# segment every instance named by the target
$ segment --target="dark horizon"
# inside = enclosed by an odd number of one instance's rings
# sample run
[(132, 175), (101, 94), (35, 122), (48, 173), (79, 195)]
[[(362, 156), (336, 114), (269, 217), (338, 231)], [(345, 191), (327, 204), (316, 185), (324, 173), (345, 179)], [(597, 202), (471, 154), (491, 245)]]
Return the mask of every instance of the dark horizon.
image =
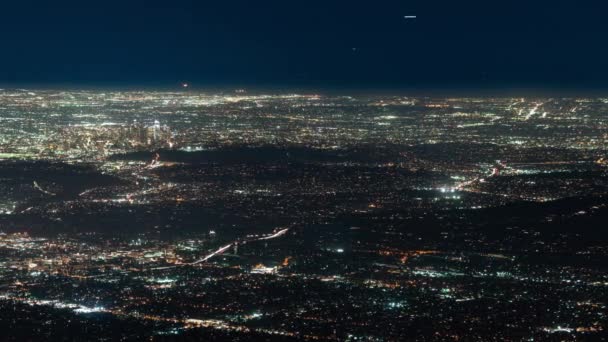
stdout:
[[(607, 6), (586, 0), (575, 5), (564, 1), (489, 3), (478, 1), (413, 1), (409, 2), (381, 1), (372, 4), (357, 2), (312, 2), (287, 4), (275, 1), (254, 4), (243, 1), (207, 4), (190, 0), (166, 1), (145, 1), (87, 3), (66, 0), (47, 3), (36, 1), (4, 4), (0, 16), (0, 27), (5, 34), (0, 62), (0, 84), (16, 86), (30, 84), (53, 87), (67, 84), (84, 86), (169, 87), (184, 81), (202, 87), (222, 87), (226, 85), (271, 85), (275, 87), (386, 89), (511, 89), (515, 88), (608, 90), (608, 47), (602, 43), (608, 29), (608, 23), (602, 18)], [(409, 15), (416, 15), (416, 19), (405, 19)]]
[[(215, 94), (259, 95), (264, 94), (300, 94), (328, 96), (393, 96), (418, 97), (507, 98), (512, 97), (535, 98), (597, 98), (608, 97), (608, 87), (596, 88), (574, 87), (535, 87), (507, 86), (479, 87), (411, 86), (407, 87), (375, 86), (362, 87), (350, 86), (274, 84), (233, 84), (229, 83), (221, 84), (190, 84), (185, 89), (180, 82), (162, 82), (143, 84), (135, 84), (103, 83), (99, 82), (84, 84), (65, 83), (49, 84), (0, 84), (0, 91), (16, 91), (20, 90), (37, 91), (112, 91), (135, 92), (161, 92)], [(235, 91), (246, 91), (240, 94)]]

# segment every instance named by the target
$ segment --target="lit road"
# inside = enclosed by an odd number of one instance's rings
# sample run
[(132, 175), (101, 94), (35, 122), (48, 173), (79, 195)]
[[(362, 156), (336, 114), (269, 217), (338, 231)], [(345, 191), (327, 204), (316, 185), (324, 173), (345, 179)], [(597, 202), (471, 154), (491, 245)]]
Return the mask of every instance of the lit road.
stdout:
[(253, 241), (268, 240), (273, 239), (281, 236), (285, 234), (289, 229), (287, 228), (285, 228), (274, 234), (267, 236), (259, 238), (256, 240)]
[[(211, 253), (196, 261), (190, 263), (186, 263), (178, 265), (167, 266), (154, 268), (154, 270), (162, 270), (174, 268), (179, 266), (192, 265), (203, 263), (216, 256), (222, 254), (239, 242), (236, 241), (224, 246), (223, 246)], [(289, 231), (289, 228), (285, 228), (273, 234), (254, 239), (248, 241), (258, 241), (274, 239), (279, 237), (285, 234)]]
[[(223, 253), (233, 246), (239, 242), (233, 242), (229, 244), (222, 247), (200, 259), (194, 262), (187, 264), (189, 265), (193, 265), (205, 262), (215, 256)], [(266, 236), (261, 237), (250, 241), (257, 241), (274, 239), (280, 237), (288, 232), (289, 228), (285, 228), (273, 234)]]
[(194, 262), (190, 263), (190, 265), (198, 264), (204, 262), (213, 257), (219, 254), (221, 254), (227, 250), (231, 247), (232, 247), (234, 243), (231, 243), (227, 245), (222, 247), (208, 255)]

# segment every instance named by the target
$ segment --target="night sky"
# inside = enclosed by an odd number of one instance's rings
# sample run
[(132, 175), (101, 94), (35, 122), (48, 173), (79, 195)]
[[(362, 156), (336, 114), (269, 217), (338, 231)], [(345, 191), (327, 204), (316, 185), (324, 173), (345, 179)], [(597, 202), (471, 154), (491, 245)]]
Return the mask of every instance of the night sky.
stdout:
[[(0, 31), (2, 35), (0, 55), (0, 85), (36, 84), (41, 85), (110, 85), (170, 87), (186, 81), (196, 86), (283, 86), (377, 88), (435, 87), (440, 88), (528, 87), (608, 88), (608, 6), (602, 1), (519, 0), (456, 1), (385, 1), (381, 0), (359, 1), (269, 1), (139, 0), (105, 1), (22, 0), (2, 2), (0, 6)], [(417, 19), (404, 19), (405, 15), (416, 15)]]

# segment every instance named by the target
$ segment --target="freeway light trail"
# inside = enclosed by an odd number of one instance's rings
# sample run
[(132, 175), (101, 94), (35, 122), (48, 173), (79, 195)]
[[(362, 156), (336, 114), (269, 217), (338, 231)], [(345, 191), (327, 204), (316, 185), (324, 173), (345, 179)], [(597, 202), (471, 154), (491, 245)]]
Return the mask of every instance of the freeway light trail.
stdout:
[[(237, 243), (238, 242), (233, 242), (229, 244), (222, 247), (200, 259), (196, 261), (189, 264), (189, 265), (193, 265), (205, 262), (211, 258), (217, 255), (219, 255), (223, 253)], [(274, 239), (279, 237), (285, 234), (289, 229), (290, 228), (285, 228), (271, 235), (265, 236), (251, 241), (257, 241)]]
[(259, 238), (256, 241), (273, 239), (281, 236), (285, 234), (289, 229), (287, 228), (285, 228), (274, 234), (267, 236)]
[(198, 264), (204, 262), (213, 257), (219, 254), (221, 254), (230, 248), (235, 243), (231, 243), (227, 245), (222, 247), (210, 254), (209, 254), (201, 259), (194, 262), (190, 263), (191, 265)]

